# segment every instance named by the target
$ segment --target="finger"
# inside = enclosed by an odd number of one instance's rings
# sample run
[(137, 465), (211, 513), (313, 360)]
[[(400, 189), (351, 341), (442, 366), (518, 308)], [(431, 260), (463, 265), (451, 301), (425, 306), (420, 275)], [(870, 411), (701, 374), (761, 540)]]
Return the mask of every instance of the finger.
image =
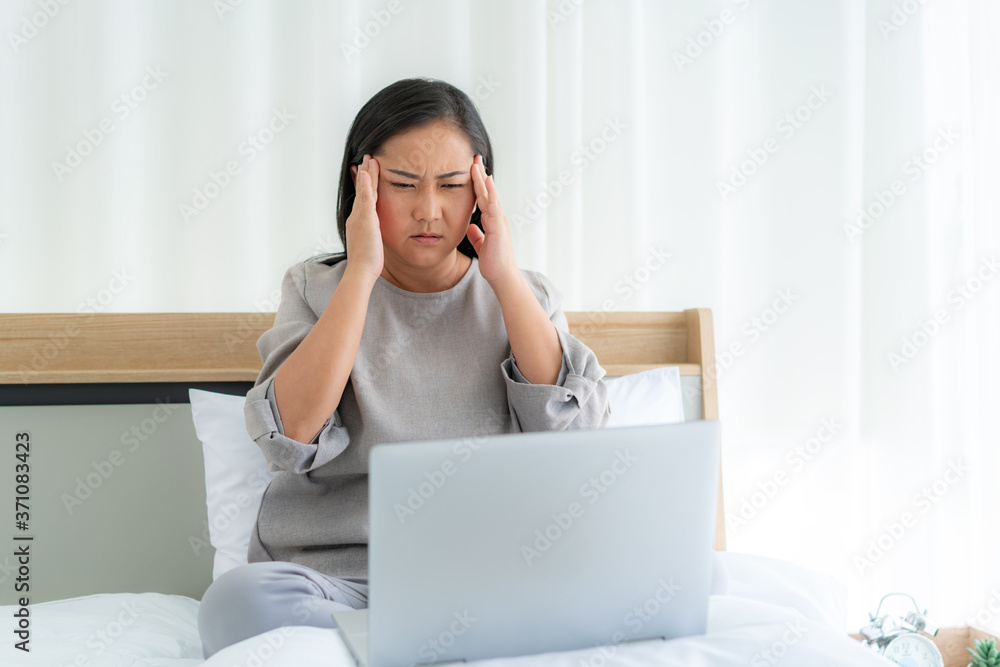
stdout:
[(475, 192), (477, 196), (477, 203), (480, 209), (485, 212), (488, 204), (488, 194), (484, 180), (484, 171), (482, 165), (481, 156), (477, 155), (472, 168), (472, 176)]
[(373, 202), (377, 202), (380, 167), (376, 159), (374, 158), (369, 158), (368, 163), (368, 169), (371, 180), (370, 188), (371, 188)]
[(498, 230), (497, 226), (504, 218), (503, 214), (499, 201), (499, 195), (492, 174), (485, 178), (483, 187), (487, 190), (486, 201), (485, 205), (481, 205), (484, 228), (488, 234)]
[(483, 192), (487, 205), (498, 203), (498, 194), (492, 174), (487, 175), (483, 166), (481, 156), (479, 156), (479, 171)]
[(362, 173), (364, 172), (367, 161), (367, 155), (364, 155), (361, 165), (356, 165), (352, 167), (352, 172), (354, 177), (355, 197), (355, 201), (362, 198)]
[(471, 244), (478, 254), (482, 246), (485, 236), (476, 224), (470, 224), (467, 231), (467, 236)]
[(487, 196), (488, 200), (495, 208), (499, 209), (499, 200), (498, 191), (493, 178), (492, 173), (485, 179), (485, 186), (487, 190)]
[[(481, 213), (480, 220), (483, 226), (483, 230), (488, 233), (490, 232), (494, 223), (493, 217), (493, 213), (488, 200), (487, 200), (485, 196), (477, 198), (477, 205)], [(485, 190), (485, 185), (481, 185), (482, 186)]]
[(361, 169), (358, 173), (358, 185), (357, 189), (359, 198), (365, 203), (372, 198), (370, 174), (367, 170)]
[[(354, 172), (356, 179), (360, 172), (366, 170), (369, 155), (365, 154), (360, 164), (353, 167)], [(356, 182), (355, 182), (357, 187), (357, 180)]]
[(357, 190), (359, 198), (361, 198), (363, 203), (367, 205), (372, 201), (373, 197), (371, 175), (367, 168), (361, 168), (358, 173), (358, 179)]

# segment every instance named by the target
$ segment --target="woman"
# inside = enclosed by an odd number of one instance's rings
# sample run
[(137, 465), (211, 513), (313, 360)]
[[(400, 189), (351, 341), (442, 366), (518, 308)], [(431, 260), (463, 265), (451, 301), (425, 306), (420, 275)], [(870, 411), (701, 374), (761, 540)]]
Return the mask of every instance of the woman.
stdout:
[(517, 269), (509, 229), (492, 176), (493, 160), (488, 134), (470, 98), (441, 80), (407, 79), (386, 87), (364, 105), (351, 127), (346, 143), (338, 203), (338, 229), (346, 254), (294, 265), (286, 273), (274, 326), (257, 341), (263, 367), (244, 407), (248, 430), (277, 474), (263, 495), (248, 555), (249, 564), (227, 572), (208, 588), (200, 606), (199, 625), (206, 658), (227, 645), (283, 625), (334, 627), (331, 612), (367, 606), (367, 464), (372, 444), (524, 431), (601, 428), (609, 415), (604, 373), (591, 350), (568, 333), (559, 294), (542, 274)]

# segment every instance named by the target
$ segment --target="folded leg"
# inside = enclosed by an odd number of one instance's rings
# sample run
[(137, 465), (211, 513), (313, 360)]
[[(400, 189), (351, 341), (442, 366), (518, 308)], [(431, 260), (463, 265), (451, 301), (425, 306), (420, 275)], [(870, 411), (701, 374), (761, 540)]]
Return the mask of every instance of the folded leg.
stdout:
[(331, 613), (367, 607), (368, 587), (365, 578), (332, 578), (301, 565), (278, 561), (249, 563), (227, 571), (208, 587), (199, 606), (198, 623), (205, 659), (222, 649), (245, 639), (279, 627), (300, 625), (335, 628)]

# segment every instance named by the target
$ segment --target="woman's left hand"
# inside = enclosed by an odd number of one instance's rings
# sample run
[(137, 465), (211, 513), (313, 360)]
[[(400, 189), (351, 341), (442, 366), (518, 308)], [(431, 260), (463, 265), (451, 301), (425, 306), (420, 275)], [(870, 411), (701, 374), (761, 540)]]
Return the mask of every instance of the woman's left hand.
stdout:
[(508, 223), (499, 202), (499, 196), (492, 175), (486, 177), (481, 155), (476, 155), (471, 170), (471, 174), (474, 190), (477, 196), (476, 203), (481, 213), (483, 232), (475, 225), (470, 223), (467, 233), (468, 238), (479, 258), (479, 269), (482, 276), (495, 288), (513, 276), (519, 276), (519, 271), (514, 258)]

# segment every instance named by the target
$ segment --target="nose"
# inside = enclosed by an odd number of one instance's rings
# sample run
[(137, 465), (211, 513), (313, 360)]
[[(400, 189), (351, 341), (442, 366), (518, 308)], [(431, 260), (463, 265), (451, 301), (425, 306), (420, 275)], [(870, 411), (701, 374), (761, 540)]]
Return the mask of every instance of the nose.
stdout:
[(418, 191), (414, 207), (413, 214), (415, 219), (420, 222), (429, 222), (438, 220), (441, 216), (441, 207), (440, 196), (433, 184), (429, 187), (422, 188)]

